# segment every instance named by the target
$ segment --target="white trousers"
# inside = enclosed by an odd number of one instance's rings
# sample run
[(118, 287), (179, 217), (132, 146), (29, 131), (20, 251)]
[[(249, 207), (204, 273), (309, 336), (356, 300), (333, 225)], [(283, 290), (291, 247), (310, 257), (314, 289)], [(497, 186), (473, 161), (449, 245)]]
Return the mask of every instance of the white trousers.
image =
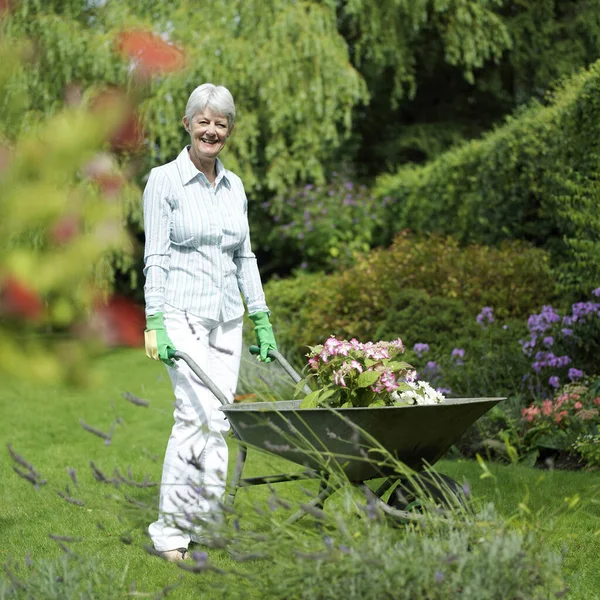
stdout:
[[(201, 541), (203, 525), (220, 520), (219, 502), (224, 495), (228, 460), (228, 448), (223, 434), (229, 430), (229, 424), (222, 412), (218, 410), (221, 404), (184, 362), (179, 359), (174, 367), (167, 367), (175, 395), (174, 425), (167, 446), (162, 475), (158, 519), (148, 527), (156, 551), (166, 551), (178, 548), (187, 548), (190, 541)], [(164, 314), (166, 330), (175, 347), (189, 355), (231, 402), (237, 386), (242, 344), (242, 318), (222, 323), (208, 319), (193, 317), (182, 312), (171, 311)]]

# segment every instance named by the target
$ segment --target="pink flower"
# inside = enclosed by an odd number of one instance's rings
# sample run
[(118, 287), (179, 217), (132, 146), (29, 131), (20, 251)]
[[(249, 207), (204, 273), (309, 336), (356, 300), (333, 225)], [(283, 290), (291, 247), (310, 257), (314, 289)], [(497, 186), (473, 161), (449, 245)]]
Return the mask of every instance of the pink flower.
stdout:
[(336, 385), (340, 385), (343, 387), (347, 387), (343, 376), (342, 370), (338, 370), (340, 371), (335, 371), (333, 374), (334, 378), (334, 382)]
[(555, 406), (556, 404), (556, 408), (558, 408), (564, 404), (569, 398), (568, 394), (563, 394), (557, 398), (556, 401)]
[(351, 368), (357, 369), (359, 373), (362, 373), (363, 369), (361, 365), (358, 361), (354, 360), (353, 359), (350, 363)]
[(319, 362), (319, 358), (317, 357), (311, 357), (313, 358), (309, 358), (308, 362), (310, 366), (313, 370), (318, 370)]
[(575, 410), (579, 410), (583, 408), (583, 404), (579, 401), (574, 404), (574, 408)]
[(393, 371), (386, 371), (382, 373), (380, 380), (379, 380), (388, 392), (391, 392), (398, 389), (399, 385), (396, 381)]
[(600, 397), (596, 397), (593, 401), (594, 404), (598, 406), (600, 406)]
[(540, 412), (539, 408), (532, 405), (530, 407), (522, 409), (522, 415), (524, 419), (531, 423)]
[(542, 415), (547, 416), (551, 414), (553, 409), (553, 404), (551, 400), (544, 400), (542, 403)]
[(555, 420), (557, 424), (561, 422), (568, 414), (566, 410), (563, 410), (556, 414), (555, 419)]
[(402, 340), (399, 338), (397, 338), (397, 339), (390, 342), (391, 343), (389, 344), (398, 349), (402, 352), (404, 352), (404, 346)]

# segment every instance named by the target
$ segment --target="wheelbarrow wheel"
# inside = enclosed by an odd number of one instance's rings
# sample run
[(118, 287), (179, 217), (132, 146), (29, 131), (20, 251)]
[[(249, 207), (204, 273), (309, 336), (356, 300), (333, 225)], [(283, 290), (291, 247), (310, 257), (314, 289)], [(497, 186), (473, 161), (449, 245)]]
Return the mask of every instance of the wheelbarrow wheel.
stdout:
[(462, 486), (451, 478), (440, 473), (430, 472), (422, 472), (408, 478), (401, 478), (388, 499), (387, 504), (395, 509), (405, 511), (420, 510), (422, 506), (433, 503), (444, 508), (467, 508), (466, 498)]

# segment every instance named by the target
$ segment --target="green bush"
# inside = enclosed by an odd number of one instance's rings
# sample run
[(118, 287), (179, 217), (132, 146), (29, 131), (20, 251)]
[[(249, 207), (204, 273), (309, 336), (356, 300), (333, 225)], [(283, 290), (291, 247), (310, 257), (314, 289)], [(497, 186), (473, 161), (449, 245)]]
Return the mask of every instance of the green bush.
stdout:
[(583, 462), (593, 468), (600, 468), (600, 426), (598, 425), (596, 433), (579, 436), (575, 441), (572, 447), (573, 451), (578, 454)]
[(370, 195), (365, 186), (354, 183), (350, 177), (335, 173), (332, 180), (328, 185), (307, 185), (291, 194), (287, 191), (285, 196), (263, 204), (263, 209), (267, 210), (273, 221), (261, 249), (269, 251), (279, 271), (298, 266), (302, 269), (315, 270), (327, 270), (352, 265), (357, 257), (368, 252), (372, 244), (372, 235), (376, 226), (380, 224), (381, 202)]
[(265, 288), (278, 341), (285, 345), (290, 351), (323, 342), (331, 335), (348, 339), (355, 337), (361, 341), (401, 337), (407, 346), (420, 342), (434, 344), (445, 350), (452, 349), (455, 338), (477, 330), (475, 316), (483, 306), (491, 306), (499, 318), (523, 318), (552, 298), (553, 283), (547, 264), (547, 254), (519, 242), (505, 242), (500, 249), (474, 245), (462, 249), (454, 239), (435, 236), (421, 239), (405, 233), (397, 237), (389, 249), (375, 251), (347, 270), (327, 276), (302, 274), (283, 280), (271, 280)]
[(401, 168), (396, 174), (381, 177), (374, 191), (379, 198), (392, 198), (381, 236), (384, 242), (390, 241), (395, 233), (406, 228), (422, 233), (435, 232), (456, 237), (461, 243), (495, 244), (507, 239), (527, 240), (550, 251), (560, 289), (576, 297), (586, 293), (600, 282), (600, 213), (598, 209), (600, 186), (597, 175), (600, 152), (600, 61), (588, 70), (577, 74), (549, 97), (547, 105), (535, 103), (508, 119), (506, 123), (481, 139), (469, 142), (445, 153), (425, 166)]
[(575, 445), (596, 434), (600, 425), (600, 379), (590, 382), (568, 384), (557, 390), (552, 399), (538, 400), (522, 410), (521, 444), (525, 452), (533, 451), (541, 455), (549, 454), (555, 458), (576, 457)]
[(519, 342), (526, 333), (526, 324), (522, 321), (513, 319), (488, 325), (478, 323), (475, 317), (471, 316), (462, 321), (462, 329), (458, 322), (452, 336), (445, 345), (430, 344), (417, 346), (418, 354), (414, 346), (405, 354), (405, 359), (416, 367), (420, 377), (450, 397), (487, 397), (510, 396), (518, 394), (532, 394), (522, 381), (530, 367), (530, 361), (522, 352)]

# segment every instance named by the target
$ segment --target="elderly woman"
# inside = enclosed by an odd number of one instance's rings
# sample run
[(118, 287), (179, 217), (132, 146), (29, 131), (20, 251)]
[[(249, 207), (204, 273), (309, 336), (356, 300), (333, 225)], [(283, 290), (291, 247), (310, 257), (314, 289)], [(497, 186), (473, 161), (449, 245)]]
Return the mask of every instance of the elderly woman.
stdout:
[(169, 560), (183, 560), (190, 541), (201, 542), (204, 525), (220, 518), (219, 502), (224, 492), (229, 450), (223, 435), (230, 429), (218, 401), (183, 362), (174, 363), (169, 357), (169, 349), (179, 349), (189, 355), (231, 401), (236, 390), (242, 343), (243, 297), (255, 330), (261, 360), (269, 362), (267, 355), (276, 345), (255, 256), (251, 249), (245, 192), (241, 179), (224, 167), (218, 157), (234, 129), (235, 107), (231, 93), (224, 87), (206, 83), (191, 92), (182, 122), (191, 141), (172, 162), (152, 169), (143, 196), (145, 235), (145, 298), (146, 320), (145, 344), (147, 356), (166, 363), (175, 396), (174, 424), (168, 443), (163, 467), (158, 520), (150, 525), (149, 532), (156, 550)]

